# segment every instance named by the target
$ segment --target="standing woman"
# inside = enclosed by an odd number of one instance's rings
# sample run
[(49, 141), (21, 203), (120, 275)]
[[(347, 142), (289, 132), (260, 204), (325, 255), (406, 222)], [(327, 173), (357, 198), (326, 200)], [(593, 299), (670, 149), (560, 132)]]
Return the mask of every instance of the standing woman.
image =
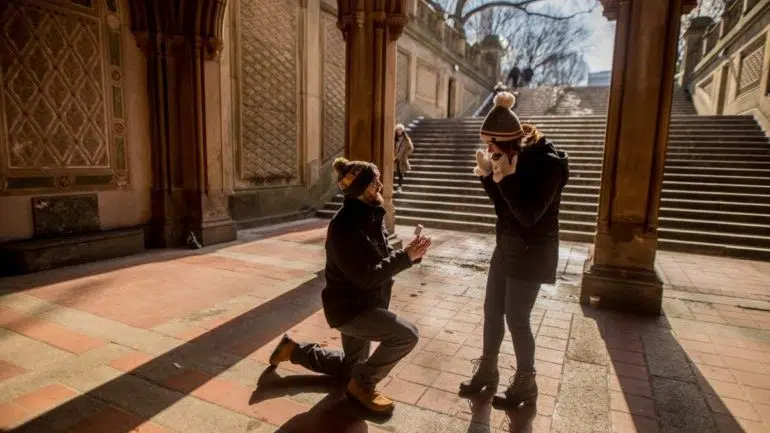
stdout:
[(516, 408), (522, 403), (535, 403), (538, 394), (534, 365), (535, 343), (530, 324), (530, 315), (538, 295), (541, 284), (555, 282), (559, 245), (559, 207), (562, 190), (569, 177), (567, 154), (559, 150), (532, 125), (521, 124), (517, 116), (511, 109), (516, 101), (514, 95), (508, 92), (500, 92), (494, 98), (495, 105), (484, 120), (480, 133), (488, 151), (479, 150), (476, 155), (477, 165), (474, 170), (494, 205), (497, 217), (496, 228), (496, 244), (491, 260), (486, 289), (484, 308), (483, 349), (481, 358), (475, 361), (474, 377), (460, 385), (461, 393), (477, 393), (485, 388), (496, 389), (499, 381), (498, 356), (504, 336), (506, 322), (511, 333), (516, 361), (516, 373), (506, 391), (494, 396), (493, 405), (502, 408)]
[(402, 190), (404, 176), (411, 168), (408, 158), (412, 153), (414, 149), (413, 143), (405, 131), (403, 124), (397, 124), (395, 127), (394, 154), (394, 160), (395, 172), (398, 177), (398, 186), (397, 191), (399, 194)]

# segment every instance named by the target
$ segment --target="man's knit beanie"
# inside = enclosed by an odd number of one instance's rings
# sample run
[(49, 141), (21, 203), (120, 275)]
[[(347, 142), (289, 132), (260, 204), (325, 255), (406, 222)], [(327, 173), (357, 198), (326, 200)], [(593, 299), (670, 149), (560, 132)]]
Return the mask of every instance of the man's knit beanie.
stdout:
[(494, 143), (507, 142), (519, 139), (525, 136), (525, 132), (523, 129), (518, 117), (512, 110), (516, 100), (515, 96), (511, 92), (504, 91), (496, 94), (494, 98), (494, 106), (489, 112), (484, 120), (480, 130), (480, 135), (483, 141), (489, 143)]
[(353, 198), (358, 197), (363, 193), (375, 178), (377, 169), (375, 164), (363, 161), (350, 161), (343, 157), (338, 157), (333, 163), (333, 168), (337, 174), (337, 183), (344, 196)]

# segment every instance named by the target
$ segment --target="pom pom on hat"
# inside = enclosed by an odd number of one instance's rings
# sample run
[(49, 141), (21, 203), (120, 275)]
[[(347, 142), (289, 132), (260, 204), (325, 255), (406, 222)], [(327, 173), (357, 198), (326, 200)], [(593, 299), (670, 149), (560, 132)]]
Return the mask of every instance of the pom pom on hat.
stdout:
[(334, 160), (332, 166), (337, 176), (337, 182), (338, 186), (346, 197), (359, 197), (376, 177), (376, 166), (371, 163), (363, 161), (350, 161), (344, 157), (339, 157)]
[(513, 141), (523, 137), (524, 135), (518, 116), (511, 110), (517, 100), (515, 96), (512, 92), (503, 91), (495, 95), (494, 100), (494, 107), (488, 112), (480, 130), (480, 135), (482, 140), (487, 143), (497, 143)]
[(494, 96), (494, 106), (500, 106), (505, 108), (510, 109), (514, 106), (516, 101), (516, 97), (512, 93), (505, 91), (503, 91)]
[(344, 170), (345, 166), (350, 162), (347, 158), (343, 157), (339, 157), (334, 160), (334, 161), (332, 166), (338, 177), (344, 176), (343, 175)]

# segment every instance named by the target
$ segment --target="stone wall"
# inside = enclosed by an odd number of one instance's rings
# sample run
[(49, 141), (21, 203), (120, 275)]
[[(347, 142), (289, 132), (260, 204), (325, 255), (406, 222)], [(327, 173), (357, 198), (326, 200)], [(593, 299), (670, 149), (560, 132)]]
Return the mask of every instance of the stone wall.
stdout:
[(721, 20), (711, 24), (706, 20), (692, 27), (685, 36), (685, 64), (682, 75), (682, 82), (691, 94), (698, 114), (752, 114), (766, 131), (770, 134), (770, 0), (739, 0), (726, 10)]
[[(336, 1), (268, 0), (230, 0), (229, 17), (231, 50), (224, 51), (222, 63), (229, 65), (230, 84), (225, 98), (233, 101), (231, 128), (234, 173), (233, 194), (230, 203), (231, 214), (242, 228), (310, 214), (336, 191), (332, 182), (331, 161), (344, 153), (345, 85), (345, 43), (337, 26)], [(440, 38), (415, 16), (426, 13), (425, 4), (416, 1), (412, 20), (398, 42), (397, 67), (397, 121), (407, 123), (418, 116), (441, 117), (472, 112), (483, 100), (497, 79), (483, 64), (478, 47), (468, 49), (468, 59), (456, 49), (457, 41)], [(453, 91), (451, 112), (449, 105), (450, 79)]]
[(7, 0), (0, 8), (0, 175), (0, 242), (31, 238), (140, 226), (147, 223), (150, 217), (148, 124), (145, 61), (131, 33), (127, 2), (123, 0), (78, 0), (40, 1)]
[[(132, 228), (139, 236), (152, 217), (150, 126), (146, 60), (131, 29), (128, 0), (9, 0), (0, 2), (0, 204), (0, 243)], [(231, 216), (244, 228), (308, 214), (335, 192), (330, 168), (332, 160), (344, 152), (345, 45), (337, 25), (335, 0), (228, 0), (223, 47), (219, 62), (221, 81), (222, 152), (211, 152), (206, 177), (222, 187)], [(467, 113), (480, 103), (498, 77), (479, 46), (471, 47), (432, 13), (423, 1), (414, 2), (413, 18), (399, 42), (397, 63), (398, 121), (406, 123), (419, 115), (434, 117)], [(208, 131), (215, 135), (221, 129), (217, 116), (209, 116)]]

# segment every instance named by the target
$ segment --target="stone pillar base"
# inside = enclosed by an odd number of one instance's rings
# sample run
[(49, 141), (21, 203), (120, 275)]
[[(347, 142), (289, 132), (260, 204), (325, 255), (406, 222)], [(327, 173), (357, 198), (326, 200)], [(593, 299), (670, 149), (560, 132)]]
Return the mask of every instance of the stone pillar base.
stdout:
[(606, 266), (594, 265), (590, 257), (585, 263), (580, 296), (580, 304), (589, 305), (591, 296), (599, 296), (599, 308), (611, 309), (649, 315), (660, 315), (662, 308), (663, 283), (655, 271), (624, 268), (615, 268)]
[(229, 242), (237, 239), (237, 226), (236, 222), (229, 218), (220, 220), (204, 222), (200, 230), (199, 239), (202, 245), (206, 246), (225, 242)]

